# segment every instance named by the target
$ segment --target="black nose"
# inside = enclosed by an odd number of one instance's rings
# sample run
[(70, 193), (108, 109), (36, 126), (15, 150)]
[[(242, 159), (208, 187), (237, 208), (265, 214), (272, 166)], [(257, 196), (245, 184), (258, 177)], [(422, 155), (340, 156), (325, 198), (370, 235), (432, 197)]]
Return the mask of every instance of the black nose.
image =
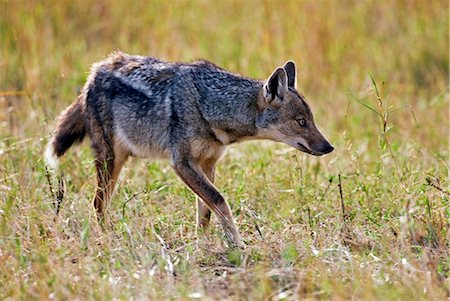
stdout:
[(334, 148), (332, 145), (328, 144), (327, 146), (323, 148), (323, 153), (326, 154), (331, 152), (335, 149)]

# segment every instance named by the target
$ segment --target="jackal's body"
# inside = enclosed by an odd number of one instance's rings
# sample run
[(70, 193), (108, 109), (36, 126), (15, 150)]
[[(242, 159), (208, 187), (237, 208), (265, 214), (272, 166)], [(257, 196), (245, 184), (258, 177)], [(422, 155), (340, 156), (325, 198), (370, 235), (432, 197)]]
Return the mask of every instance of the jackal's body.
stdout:
[[(53, 139), (49, 145), (48, 158), (62, 156), (72, 144), (82, 140), (85, 134), (89, 135), (96, 160), (98, 185), (94, 203), (100, 216), (103, 212), (104, 206), (112, 194), (116, 180), (124, 163), (129, 156), (169, 159), (178, 175), (204, 202), (198, 201), (198, 226), (207, 227), (211, 209), (219, 216), (228, 237), (238, 245), (242, 244), (228, 205), (213, 184), (215, 164), (226, 145), (246, 139), (269, 139), (286, 143), (303, 151), (317, 155), (329, 152), (332, 148), (315, 127), (309, 107), (295, 88), (295, 65), (290, 62), (275, 71), (268, 81), (253, 80), (226, 71), (206, 61), (199, 61), (192, 63), (168, 63), (153, 58), (116, 53), (105, 60), (95, 64), (80, 96), (60, 117)], [(298, 122), (298, 118), (304, 119), (301, 126)], [(311, 128), (306, 131), (306, 120)]]
[[(99, 119), (99, 124), (109, 123), (113, 126), (117, 141), (129, 149), (131, 155), (141, 157), (161, 157), (170, 158), (173, 151), (171, 147), (176, 147), (182, 142), (188, 145), (206, 143), (221, 145), (230, 143), (246, 136), (256, 135), (255, 119), (258, 109), (256, 100), (258, 92), (262, 86), (263, 82), (247, 79), (227, 72), (207, 62), (201, 61), (190, 64), (168, 63), (151, 58), (118, 54), (94, 66), (91, 77), (86, 86), (86, 109)], [(227, 133), (230, 139), (223, 139), (221, 132)]]

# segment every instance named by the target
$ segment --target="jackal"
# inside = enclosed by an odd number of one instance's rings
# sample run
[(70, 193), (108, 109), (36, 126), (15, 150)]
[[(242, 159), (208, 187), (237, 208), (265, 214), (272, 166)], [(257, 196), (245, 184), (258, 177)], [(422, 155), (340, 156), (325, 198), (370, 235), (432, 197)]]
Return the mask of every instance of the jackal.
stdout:
[(167, 158), (176, 173), (197, 196), (197, 227), (207, 229), (212, 211), (220, 218), (226, 237), (235, 245), (242, 247), (243, 243), (228, 204), (213, 184), (216, 163), (223, 153), (227, 145), (250, 139), (267, 139), (287, 144), (303, 152), (317, 156), (329, 153), (334, 149), (316, 128), (312, 113), (304, 97), (296, 88), (296, 65), (290, 60), (282, 67), (277, 67), (267, 80), (255, 80), (231, 73), (207, 61), (200, 60), (190, 63), (172, 63), (148, 57), (130, 55), (118, 52), (93, 65), (87, 81), (79, 96), (58, 118), (56, 128), (47, 148), (46, 159), (51, 167), (56, 168), (58, 159), (74, 144), (82, 141), (86, 134), (90, 137), (97, 174), (97, 187), (93, 203), (99, 218), (103, 216), (105, 207), (111, 197), (120, 172), (128, 157), (157, 158)]

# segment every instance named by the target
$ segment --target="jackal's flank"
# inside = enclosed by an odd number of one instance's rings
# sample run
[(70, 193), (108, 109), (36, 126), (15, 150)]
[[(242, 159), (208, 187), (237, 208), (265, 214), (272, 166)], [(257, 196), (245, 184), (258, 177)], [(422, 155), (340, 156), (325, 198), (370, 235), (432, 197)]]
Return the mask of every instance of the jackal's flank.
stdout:
[(191, 63), (169, 63), (154, 58), (116, 53), (93, 66), (90, 75), (80, 95), (59, 117), (54, 135), (49, 144), (46, 155), (47, 162), (55, 168), (59, 158), (75, 143), (82, 141), (86, 134), (90, 137), (97, 173), (97, 186), (94, 202), (98, 217), (102, 217), (106, 205), (111, 197), (121, 169), (129, 156), (169, 159), (177, 175), (200, 197), (197, 201), (197, 227), (208, 228), (211, 210), (219, 217), (227, 237), (235, 246), (244, 246), (227, 203), (214, 185), (215, 165), (227, 145), (249, 139), (266, 139), (285, 143), (308, 154), (321, 155), (331, 152), (333, 148), (316, 128), (311, 111), (303, 96), (296, 88), (296, 66), (290, 61), (275, 70), (267, 80), (255, 80), (231, 73), (206, 61), (198, 61)]

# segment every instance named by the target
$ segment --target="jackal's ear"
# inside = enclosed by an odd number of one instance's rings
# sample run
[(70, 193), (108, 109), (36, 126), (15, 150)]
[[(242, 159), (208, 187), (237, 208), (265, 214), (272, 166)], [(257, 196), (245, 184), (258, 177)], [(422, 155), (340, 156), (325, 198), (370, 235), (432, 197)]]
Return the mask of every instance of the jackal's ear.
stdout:
[(263, 88), (264, 96), (268, 103), (270, 103), (276, 99), (282, 101), (286, 92), (288, 91), (287, 76), (285, 69), (278, 67), (272, 74), (265, 83)]
[(297, 83), (296, 76), (297, 78), (296, 70), (296, 66), (294, 62), (292, 61), (287, 61), (283, 67), (286, 72), (288, 81), (288, 86), (296, 88), (296, 81)]

